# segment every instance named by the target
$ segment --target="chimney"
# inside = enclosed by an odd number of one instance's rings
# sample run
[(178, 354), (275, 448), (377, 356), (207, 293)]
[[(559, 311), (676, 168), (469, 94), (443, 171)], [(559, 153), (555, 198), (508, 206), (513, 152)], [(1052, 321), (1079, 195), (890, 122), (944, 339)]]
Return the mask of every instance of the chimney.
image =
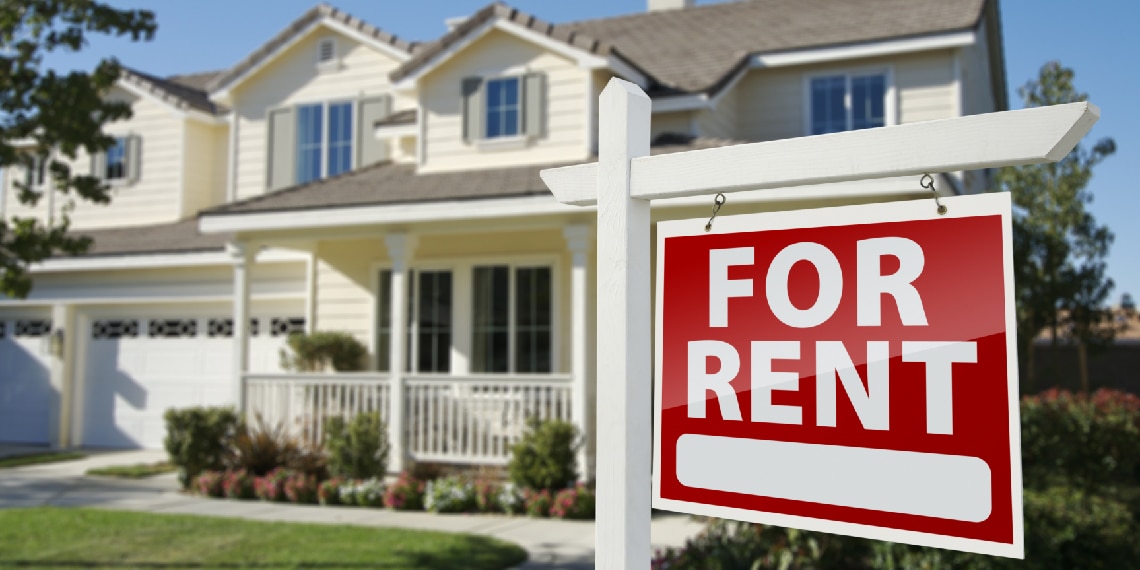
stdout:
[(457, 27), (463, 24), (468, 18), (468, 16), (462, 16), (458, 17), (453, 17), (445, 19), (445, 24), (449, 32), (454, 30)]
[(695, 0), (648, 0), (648, 11), (653, 12), (694, 7), (695, 3)]

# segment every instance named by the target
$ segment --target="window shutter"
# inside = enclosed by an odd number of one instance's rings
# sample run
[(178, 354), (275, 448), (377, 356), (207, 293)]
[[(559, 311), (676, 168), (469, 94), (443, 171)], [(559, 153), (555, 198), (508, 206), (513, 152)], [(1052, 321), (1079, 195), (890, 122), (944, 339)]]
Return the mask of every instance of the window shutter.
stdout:
[(524, 133), (531, 138), (540, 138), (543, 134), (543, 118), (545, 114), (545, 75), (540, 73), (529, 73), (524, 78), (524, 92), (523, 96), (524, 106)]
[(131, 135), (126, 138), (126, 160), (127, 178), (129, 182), (133, 183), (139, 179), (141, 171), (141, 137), (137, 135)]
[(24, 161), (22, 166), (24, 171), (24, 184), (27, 189), (32, 189), (35, 184), (35, 158), (30, 158)]
[(483, 80), (480, 76), (462, 79), (463, 115), (464, 128), (463, 133), (464, 141), (469, 143), (483, 138), (484, 109)]
[(381, 95), (362, 99), (359, 103), (358, 121), (356, 131), (357, 167), (362, 167), (379, 161), (389, 157), (388, 146), (388, 140), (378, 140), (374, 134), (376, 122), (385, 118), (391, 114), (392, 97), (388, 95)]
[(90, 156), (90, 175), (100, 180), (104, 180), (106, 177), (106, 152), (98, 152)]
[(296, 153), (296, 122), (294, 108), (283, 108), (270, 111), (268, 117), (268, 153), (267, 186), (269, 190), (276, 190), (293, 185), (296, 173), (295, 161)]

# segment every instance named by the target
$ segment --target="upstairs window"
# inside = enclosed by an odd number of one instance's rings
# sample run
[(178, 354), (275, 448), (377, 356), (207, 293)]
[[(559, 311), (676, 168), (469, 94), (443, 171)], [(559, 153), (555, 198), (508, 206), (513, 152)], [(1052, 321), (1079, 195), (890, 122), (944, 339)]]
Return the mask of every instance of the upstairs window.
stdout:
[(113, 145), (103, 152), (91, 156), (91, 174), (104, 181), (113, 183), (128, 184), (138, 180), (141, 169), (141, 137), (134, 135), (116, 137)]
[(465, 78), (461, 83), (461, 96), (463, 100), (463, 134), (465, 143), (477, 143), (481, 141), (496, 142), (525, 141), (540, 138), (543, 134), (543, 126), (546, 109), (545, 76), (539, 72), (529, 74), (491, 78), (475, 77)]
[(37, 191), (42, 190), (46, 182), (47, 176), (47, 158), (33, 155), (27, 155), (23, 161), (24, 177), (23, 184), (27, 189)]
[(485, 138), (489, 139), (499, 137), (516, 136), (520, 134), (521, 119), (520, 115), (521, 107), (521, 82), (519, 77), (488, 80), (486, 88), (487, 96), (485, 130)]
[(887, 73), (879, 72), (867, 74), (841, 74), (813, 77), (809, 83), (810, 114), (809, 123), (811, 135), (823, 134), (885, 126), (887, 122), (888, 95), (889, 87)]
[(353, 105), (350, 101), (338, 103), (301, 105), (297, 107), (296, 140), (296, 167), (295, 182), (301, 184), (346, 172), (352, 168), (353, 135)]

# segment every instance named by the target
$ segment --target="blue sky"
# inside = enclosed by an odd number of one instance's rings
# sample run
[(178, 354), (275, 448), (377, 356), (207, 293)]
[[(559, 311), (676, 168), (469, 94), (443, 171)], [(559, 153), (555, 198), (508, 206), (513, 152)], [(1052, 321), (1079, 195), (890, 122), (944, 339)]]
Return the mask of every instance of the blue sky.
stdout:
[[(1116, 282), (1113, 303), (1124, 290), (1140, 296), (1140, 224), (1135, 220), (1140, 206), (1140, 174), (1127, 172), (1128, 164), (1140, 165), (1140, 108), (1135, 97), (1140, 91), (1140, 74), (1135, 70), (1140, 54), (1140, 38), (1134, 32), (1140, 17), (1140, 3), (1135, 0), (1095, 0), (1087, 3), (1070, 0), (1003, 0), (1002, 13), (1008, 84), (1012, 109), (1021, 107), (1016, 88), (1035, 76), (1042, 63), (1055, 59), (1076, 71), (1076, 83), (1103, 112), (1086, 144), (1108, 135), (1116, 140), (1118, 152), (1099, 166), (1090, 187), (1096, 199), (1091, 207), (1096, 218), (1115, 232), (1116, 238), (1109, 261), (1109, 274)], [(115, 6), (155, 9), (160, 26), (155, 41), (137, 45), (124, 40), (97, 39), (81, 54), (51, 61), (60, 67), (90, 67), (98, 57), (113, 55), (125, 64), (159, 76), (227, 68), (274, 35), (313, 4), (316, 0), (207, 0), (152, 2), (141, 0), (111, 0)], [(445, 31), (443, 19), (471, 14), (484, 5), (485, 1), (437, 0), (404, 3), (372, 0), (332, 0), (332, 4), (382, 29), (411, 40), (432, 39)], [(513, 0), (510, 4), (547, 21), (560, 22), (595, 18), (644, 10), (646, 0)]]

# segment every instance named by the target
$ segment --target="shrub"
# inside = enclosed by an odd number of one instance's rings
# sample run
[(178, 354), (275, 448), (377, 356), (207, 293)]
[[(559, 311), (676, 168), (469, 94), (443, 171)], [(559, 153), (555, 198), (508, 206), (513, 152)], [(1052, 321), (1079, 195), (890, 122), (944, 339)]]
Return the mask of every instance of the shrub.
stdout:
[(223, 481), (224, 477), (223, 473), (218, 471), (208, 470), (200, 473), (195, 480), (195, 485), (198, 492), (202, 495), (215, 498), (222, 497), (224, 492), (223, 485)]
[(563, 489), (554, 496), (553, 503), (550, 509), (550, 516), (562, 519), (594, 519), (596, 498), (594, 491), (582, 483), (573, 488)]
[[(868, 568), (872, 554), (872, 541), (836, 535), (717, 519), (713, 519), (697, 537), (689, 539), (683, 549), (668, 549), (657, 554), (650, 566), (655, 570), (701, 570), (709, 568), (725, 568), (774, 569), (778, 568), (853, 569)], [(916, 566), (904, 566), (899, 568), (919, 568)]]
[(423, 482), (413, 477), (408, 471), (401, 473), (397, 479), (387, 490), (384, 497), (384, 505), (395, 510), (422, 510), (425, 486)]
[(283, 468), (276, 468), (265, 476), (256, 478), (254, 482), (256, 497), (262, 500), (274, 502), (284, 501), (286, 499), (284, 491), (285, 482), (293, 473)]
[(1135, 485), (1137, 481), (1137, 468), (1140, 464), (1140, 398), (1124, 392), (1101, 389), (1090, 395), (1075, 395), (1064, 391), (1050, 390), (1040, 395), (1023, 398), (1021, 407), (1023, 472), (1026, 487), (1040, 490), (1059, 485), (1073, 486), (1092, 491), (1119, 485)]
[(367, 480), (357, 482), (354, 486), (353, 494), (356, 504), (363, 507), (372, 507), (376, 508), (383, 507), (385, 503), (386, 488), (384, 483), (379, 478), (372, 478)]
[(337, 505), (341, 504), (340, 495), (340, 489), (345, 483), (343, 479), (337, 478), (333, 478), (320, 483), (318, 490), (318, 500), (321, 505)]
[(190, 487), (190, 483), (202, 472), (208, 470), (221, 471), (225, 466), (224, 459), (228, 444), (238, 425), (238, 417), (231, 408), (214, 408), (194, 407), (182, 409), (168, 409), (164, 415), (166, 434), (164, 444), (170, 463), (179, 468), (179, 480), (184, 489)]
[(226, 462), (231, 469), (243, 469), (252, 474), (259, 476), (264, 476), (280, 468), (291, 467), (300, 462), (304, 452), (296, 440), (291, 437), (282, 422), (270, 427), (261, 416), (257, 414), (253, 426), (243, 421), (236, 431), (226, 456)]
[(539, 421), (532, 419), (522, 437), (511, 449), (511, 457), (508, 468), (511, 481), (520, 487), (547, 490), (558, 490), (572, 485), (577, 478), (576, 463), (576, 454), (581, 445), (580, 438), (576, 427), (572, 423), (556, 420)]
[(367, 351), (363, 344), (350, 334), (342, 332), (315, 332), (310, 334), (296, 333), (290, 334), (287, 340), (288, 350), (282, 349), (280, 353), (281, 364), (284, 369), (306, 372), (325, 371), (330, 365), (334, 371), (363, 371), (363, 358)]
[(451, 476), (427, 482), (424, 495), (424, 503), (426, 510), (441, 513), (456, 513), (472, 511), (476, 509), (476, 493), (474, 485), (459, 476)]
[(479, 479), (474, 484), (475, 504), (478, 511), (484, 513), (489, 513), (500, 512), (503, 510), (498, 501), (498, 496), (501, 491), (501, 485), (495, 481), (486, 479)]
[(498, 492), (495, 498), (498, 508), (503, 512), (507, 514), (519, 514), (524, 512), (525, 503), (524, 494), (517, 486), (509, 482), (499, 488)]
[(251, 499), (256, 497), (254, 489), (254, 478), (244, 470), (239, 470), (235, 471), (226, 471), (223, 484), (225, 498), (236, 499), (242, 500)]
[(306, 474), (299, 472), (293, 472), (284, 482), (283, 486), (285, 495), (288, 500), (293, 503), (306, 504), (313, 504), (317, 503), (317, 489), (318, 485), (316, 477), (310, 474)]
[(523, 493), (524, 508), (527, 515), (533, 517), (549, 517), (553, 499), (549, 490), (544, 489), (542, 490), (526, 489)]
[(386, 472), (389, 448), (386, 426), (381, 420), (378, 412), (359, 414), (347, 422), (341, 417), (331, 417), (326, 420), (324, 428), (325, 438), (325, 446), (328, 456), (328, 470), (332, 476), (361, 479), (384, 476)]

